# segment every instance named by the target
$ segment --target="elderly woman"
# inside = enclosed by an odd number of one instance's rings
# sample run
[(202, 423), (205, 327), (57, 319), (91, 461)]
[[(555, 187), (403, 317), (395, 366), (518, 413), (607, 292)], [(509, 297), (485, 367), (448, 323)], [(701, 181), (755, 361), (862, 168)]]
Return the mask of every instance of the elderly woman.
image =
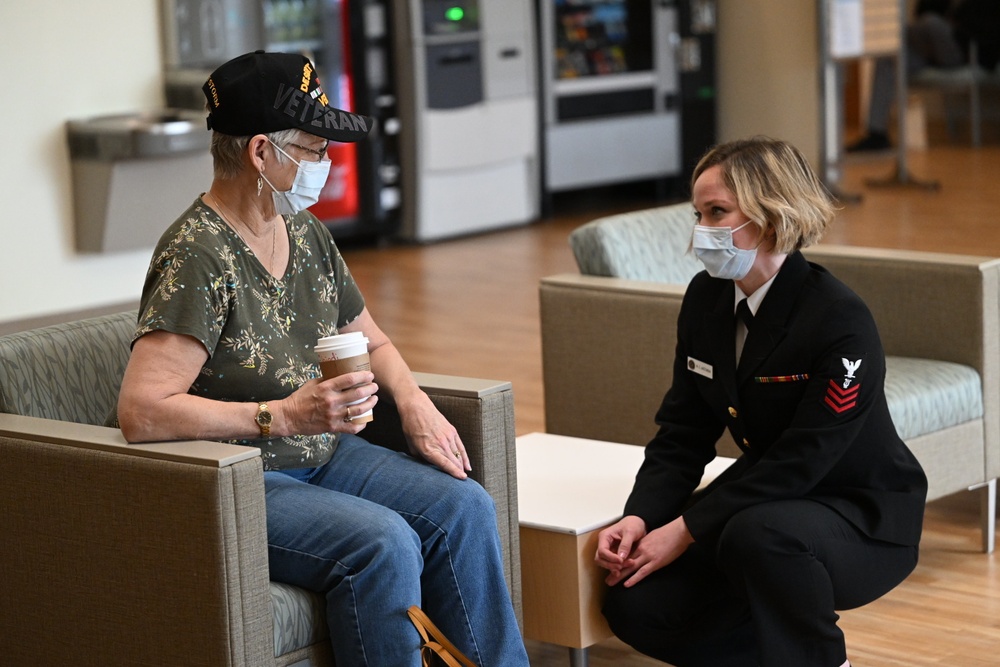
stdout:
[[(849, 664), (836, 610), (860, 606), (878, 598), (900, 583), (916, 566), (926, 492), (924, 472), (895, 432), (884, 395), (885, 358), (872, 316), (860, 298), (821, 267), (808, 262), (798, 251), (819, 239), (834, 215), (827, 193), (801, 154), (787, 143), (761, 138), (724, 144), (709, 151), (696, 166), (692, 182), (695, 219), (692, 248), (707, 268), (690, 282), (679, 315), (673, 382), (655, 418), (660, 428), (648, 447), (621, 520), (600, 533), (596, 561), (610, 572), (604, 613), (616, 635), (639, 650), (677, 666), (836, 667)], [(693, 495), (706, 464), (715, 456), (715, 443), (727, 428), (744, 454), (700, 494)]]
[[(416, 384), (399, 352), (375, 322), (328, 231), (306, 208), (317, 200), (330, 168), (328, 141), (354, 142), (368, 135), (371, 119), (329, 107), (310, 61), (301, 55), (255, 52), (222, 64), (206, 82), (215, 176), (210, 188), (165, 232), (156, 248), (143, 290), (137, 330), (117, 409), (120, 427), (129, 442), (198, 438), (254, 445), (263, 452), (271, 578), (322, 593), (326, 598), (336, 665), (419, 665), (419, 636), (405, 613), (409, 605), (421, 605), (461, 650), (482, 666), (528, 665), (504, 579), (494, 509), (488, 493), (467, 476), (469, 462), (459, 435)], [(318, 337), (360, 331), (370, 340), (371, 369), (322, 380), (313, 349)], [(375, 406), (379, 389), (396, 403), (413, 457), (375, 446), (358, 437), (366, 424), (351, 419)]]

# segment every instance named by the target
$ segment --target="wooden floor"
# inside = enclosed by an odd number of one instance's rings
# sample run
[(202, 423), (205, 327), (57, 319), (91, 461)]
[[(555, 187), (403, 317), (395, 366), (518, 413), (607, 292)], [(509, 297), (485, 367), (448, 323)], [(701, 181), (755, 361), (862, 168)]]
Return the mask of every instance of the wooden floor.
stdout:
[[(423, 246), (399, 245), (348, 248), (343, 252), (366, 296), (370, 310), (415, 370), (509, 380), (514, 384), (517, 434), (544, 430), (537, 287), (541, 276), (577, 270), (565, 238), (574, 227), (603, 214), (658, 204), (648, 187), (599, 189), (555, 199), (552, 216), (509, 230)], [(979, 553), (978, 503), (974, 493), (964, 493), (929, 504), (919, 567), (905, 583), (876, 603), (841, 615), (851, 660), (856, 667), (912, 667), (922, 665), (969, 667), (1000, 665), (1000, 572), (997, 557)], [(845, 205), (825, 242), (1000, 256), (1000, 144), (976, 149), (945, 146), (908, 154), (909, 173), (917, 180), (938, 181), (937, 191), (911, 186), (871, 187), (865, 179), (895, 179), (892, 157), (866, 158), (846, 165), (841, 193), (863, 195), (860, 203)], [(657, 664), (613, 639), (591, 648), (591, 667)], [(529, 641), (529, 649), (534, 667), (568, 665), (566, 649)]]

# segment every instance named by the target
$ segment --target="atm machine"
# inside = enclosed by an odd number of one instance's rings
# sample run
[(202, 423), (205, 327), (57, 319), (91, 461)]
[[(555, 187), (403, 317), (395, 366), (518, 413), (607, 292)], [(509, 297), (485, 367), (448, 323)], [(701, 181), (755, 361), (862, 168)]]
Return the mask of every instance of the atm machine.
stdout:
[(393, 0), (392, 9), (395, 39), (395, 76), (397, 83), (402, 196), (401, 236), (414, 241), (429, 241), (534, 221), (540, 208), (539, 121), (536, 86), (534, 11), (532, 0)]

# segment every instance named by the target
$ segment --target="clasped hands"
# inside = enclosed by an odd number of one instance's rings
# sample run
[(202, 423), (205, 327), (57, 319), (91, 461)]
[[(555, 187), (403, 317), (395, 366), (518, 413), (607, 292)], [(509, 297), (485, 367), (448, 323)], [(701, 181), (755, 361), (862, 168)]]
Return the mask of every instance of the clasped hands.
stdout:
[(600, 532), (595, 560), (597, 565), (609, 571), (605, 581), (610, 587), (624, 581), (624, 587), (632, 587), (650, 574), (676, 560), (694, 540), (681, 517), (647, 533), (646, 523), (639, 516), (629, 515)]

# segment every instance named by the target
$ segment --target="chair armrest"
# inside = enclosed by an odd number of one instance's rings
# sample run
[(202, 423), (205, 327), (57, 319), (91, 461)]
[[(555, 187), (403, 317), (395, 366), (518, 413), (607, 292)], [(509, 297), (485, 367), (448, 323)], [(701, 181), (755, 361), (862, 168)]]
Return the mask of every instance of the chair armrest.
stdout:
[(11, 574), (0, 602), (0, 614), (8, 623), (0, 643), (0, 654), (13, 664), (132, 664), (255, 665), (273, 664), (272, 624), (269, 593), (262, 465), (256, 449), (201, 441), (127, 445), (117, 430), (0, 413), (0, 479), (4, 509), (0, 516), (0, 569)]
[(211, 441), (171, 441), (133, 444), (126, 442), (119, 429), (17, 415), (0, 413), (0, 436), (8, 436), (32, 441), (63, 445), (80, 449), (109, 452), (132, 456), (216, 467), (223, 467), (261, 456), (257, 447), (247, 447)]
[(972, 366), (981, 371), (988, 355), (984, 342), (997, 339), (1000, 316), (998, 296), (1000, 281), (1000, 259), (902, 250), (819, 245), (805, 251), (806, 258), (823, 266), (859, 294), (873, 314), (887, 355), (938, 359)]
[(677, 319), (686, 286), (571, 274), (544, 277), (540, 284), (540, 308), (546, 432), (644, 446), (656, 432), (654, 417), (672, 380), (672, 364), (675, 352)]
[[(481, 484), (494, 500), (507, 580), (517, 618), (521, 619), (521, 595), (519, 529), (517, 507), (516, 458), (513, 392), (511, 382), (422, 373), (414, 373), (417, 382), (447, 419), (455, 426), (467, 450), (472, 468), (471, 477)], [(373, 443), (406, 452), (399, 416), (391, 399), (383, 398), (376, 406), (373, 420), (360, 435)]]

